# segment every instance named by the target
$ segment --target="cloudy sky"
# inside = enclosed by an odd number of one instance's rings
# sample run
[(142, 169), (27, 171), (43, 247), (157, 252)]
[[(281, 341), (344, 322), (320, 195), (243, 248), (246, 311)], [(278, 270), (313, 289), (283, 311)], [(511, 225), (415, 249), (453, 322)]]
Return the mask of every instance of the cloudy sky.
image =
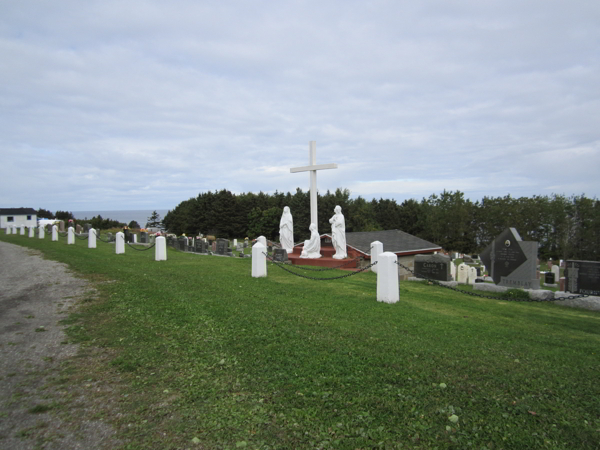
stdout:
[(27, 207), (68, 210), (169, 209), (200, 192), (227, 189), (236, 193), (308, 190), (309, 174), (289, 172), (291, 167), (308, 165), (309, 140), (317, 142), (317, 163), (338, 163), (338, 169), (318, 172), (319, 191), (348, 188), (354, 196), (418, 200), (443, 190), (459, 190), (474, 201), (484, 196), (572, 194), (600, 195), (600, 2), (588, 0), (555, 0), (294, 1), (101, 0), (0, 1), (0, 207)]

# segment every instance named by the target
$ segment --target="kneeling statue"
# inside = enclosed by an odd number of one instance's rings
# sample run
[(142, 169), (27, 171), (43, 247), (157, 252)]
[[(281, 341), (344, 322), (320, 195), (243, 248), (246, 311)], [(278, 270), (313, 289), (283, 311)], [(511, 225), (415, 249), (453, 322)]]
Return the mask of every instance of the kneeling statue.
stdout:
[(315, 259), (321, 257), (320, 250), (321, 246), (320, 237), (318, 233), (316, 225), (312, 222), (309, 228), (311, 232), (311, 236), (309, 240), (304, 241), (304, 246), (300, 257), (303, 258)]

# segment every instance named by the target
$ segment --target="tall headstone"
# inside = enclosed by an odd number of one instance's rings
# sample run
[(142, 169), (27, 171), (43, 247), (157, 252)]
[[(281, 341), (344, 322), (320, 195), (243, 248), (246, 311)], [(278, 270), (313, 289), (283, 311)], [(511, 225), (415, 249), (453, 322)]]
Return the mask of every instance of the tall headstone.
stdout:
[(60, 220), (59, 223), (59, 231), (61, 232), (65, 232), (65, 224), (64, 220)]
[(156, 261), (160, 261), (167, 260), (167, 256), (166, 241), (165, 237), (161, 236), (157, 236), (155, 240), (155, 259)]
[(414, 270), (416, 277), (425, 278), (441, 281), (451, 281), (450, 276), (450, 266), (452, 263), (449, 257), (441, 254), (433, 254), (431, 255), (415, 255), (414, 260)]
[(120, 231), (116, 233), (115, 249), (115, 253), (118, 254), (124, 254), (125, 252), (125, 236), (123, 232)]
[(94, 228), (90, 228), (88, 231), (88, 248), (96, 248), (96, 231)]
[[(371, 262), (372, 264), (377, 262), (380, 254), (383, 253), (383, 244), (379, 241), (375, 241), (371, 243)], [(378, 270), (377, 268), (378, 264), (374, 264), (371, 268), (372, 273), (373, 272), (377, 274)]]
[(594, 261), (566, 260), (565, 277), (565, 291), (566, 291), (576, 294), (582, 294), (596, 296), (600, 296), (600, 262)]
[(254, 244), (252, 248), (252, 277), (258, 278), (267, 276), (266, 251), (266, 247), (259, 241)]
[(459, 284), (467, 284), (468, 282), (468, 267), (466, 264), (462, 263), (457, 267), (458, 278), (457, 280)]
[(523, 241), (515, 228), (506, 228), (481, 254), (481, 259), (487, 268), (495, 284), (511, 288), (516, 288), (539, 289), (539, 281), (536, 276), (536, 271), (538, 243), (534, 241)]
[(555, 277), (555, 280), (557, 280), (557, 283), (560, 278), (560, 266), (558, 265), (554, 265), (551, 270)]
[(399, 301), (399, 281), (397, 261), (397, 255), (391, 252), (384, 252), (378, 255), (378, 264), (379, 268), (377, 274), (377, 301), (388, 303), (395, 303)]

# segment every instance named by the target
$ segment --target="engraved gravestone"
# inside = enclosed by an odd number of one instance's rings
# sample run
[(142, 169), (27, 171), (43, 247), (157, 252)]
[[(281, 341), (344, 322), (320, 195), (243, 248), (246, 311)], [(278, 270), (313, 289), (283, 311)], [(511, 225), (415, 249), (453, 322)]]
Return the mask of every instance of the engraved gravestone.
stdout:
[(566, 260), (565, 277), (565, 290), (575, 294), (583, 294), (596, 296), (600, 296), (600, 262), (592, 261)]
[(273, 253), (273, 261), (279, 262), (283, 262), (288, 261), (288, 258), (286, 249), (282, 249), (276, 248)]
[(544, 278), (544, 283), (547, 284), (555, 284), (555, 274), (552, 272), (546, 272)]
[(208, 244), (206, 241), (202, 240), (196, 240), (195, 245), (195, 251), (198, 253), (202, 253), (204, 254), (208, 253)]
[(180, 251), (186, 251), (187, 249), (187, 238), (183, 237), (180, 237), (178, 240), (178, 247)]
[(145, 244), (149, 243), (148, 234), (147, 232), (141, 232), (140, 235), (140, 243), (144, 243)]
[(217, 239), (216, 244), (216, 253), (219, 255), (224, 255), (226, 254), (228, 249), (229, 241), (224, 239)]
[(440, 281), (451, 281), (450, 266), (451, 262), (449, 257), (441, 254), (435, 254), (433, 255), (416, 255), (414, 258), (414, 271), (416, 276), (422, 278), (427, 278)]
[(537, 259), (538, 243), (533, 241), (523, 241), (515, 228), (507, 228), (481, 253), (480, 257), (486, 267), (488, 268), (490, 276), (497, 285), (514, 288), (539, 289), (539, 281), (536, 276), (536, 265)]

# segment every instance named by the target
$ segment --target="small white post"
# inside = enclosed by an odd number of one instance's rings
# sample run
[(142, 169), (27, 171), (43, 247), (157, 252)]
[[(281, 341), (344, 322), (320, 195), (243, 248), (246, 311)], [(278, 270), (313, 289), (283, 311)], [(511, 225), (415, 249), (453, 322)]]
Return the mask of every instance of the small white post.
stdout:
[(257, 238), (257, 242), (260, 242), (265, 248), (265, 253), (266, 251), (267, 245), (267, 241), (265, 236), (260, 236)]
[(155, 260), (158, 261), (166, 261), (167, 257), (166, 238), (162, 236), (158, 236), (155, 240)]
[(58, 241), (58, 227), (55, 225), (53, 225), (52, 228), (52, 241)]
[(15, 234), (17, 234), (17, 226), (15, 225), (13, 225), (13, 234), (17, 235)]
[[(382, 253), (383, 253), (383, 244), (379, 241), (375, 241), (371, 243), (371, 262), (372, 264), (376, 262), (378, 260), (378, 256)], [(375, 273), (378, 273), (378, 264), (376, 264), (371, 267), (371, 271)]]
[(67, 244), (70, 245), (74, 245), (75, 243), (75, 231), (73, 227), (68, 227), (68, 235)]
[(44, 239), (45, 237), (45, 230), (43, 226), (39, 226), (38, 231), (38, 238), (40, 239)]
[(137, 243), (137, 234), (134, 233), (132, 236), (133, 236), (133, 243)]
[(25, 226), (23, 225), (21, 225), (20, 230), (20, 235), (25, 235)]
[(35, 229), (33, 226), (29, 228), (29, 236), (30, 238), (34, 238), (35, 236)]
[(259, 240), (252, 248), (252, 277), (267, 277), (267, 271), (266, 258), (265, 254), (267, 249)]
[(88, 232), (88, 248), (96, 248), (96, 231), (94, 228), (90, 228)]
[(377, 265), (379, 266), (377, 274), (377, 301), (388, 303), (395, 303), (399, 301), (399, 286), (398, 277), (397, 255), (390, 252), (384, 252), (378, 255), (378, 261)]
[(116, 239), (115, 244), (116, 254), (124, 254), (125, 252), (125, 248), (124, 233), (122, 232), (117, 232), (116, 235)]
[(6, 234), (12, 234), (12, 230), (11, 226), (7, 226), (6, 229)]

